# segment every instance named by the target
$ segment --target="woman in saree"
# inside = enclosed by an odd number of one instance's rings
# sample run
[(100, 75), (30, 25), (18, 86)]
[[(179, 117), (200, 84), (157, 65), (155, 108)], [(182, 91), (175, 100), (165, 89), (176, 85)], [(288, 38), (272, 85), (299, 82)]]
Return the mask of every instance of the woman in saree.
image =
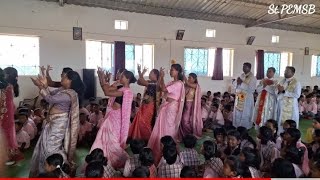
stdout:
[(164, 77), (165, 73), (163, 68), (161, 68), (160, 72), (159, 87), (162, 92), (166, 93), (166, 101), (160, 106), (159, 113), (148, 143), (148, 147), (152, 149), (155, 159), (155, 164), (158, 165), (162, 154), (160, 144), (160, 139), (164, 136), (170, 136), (174, 139), (177, 139), (180, 124), (181, 120), (184, 102), (185, 94), (185, 90), (183, 82), (184, 77), (182, 68), (180, 64), (172, 64), (170, 71), (170, 75), (174, 80), (165, 85), (164, 81)]
[(153, 123), (156, 115), (156, 111), (157, 89), (157, 82), (159, 78), (159, 71), (156, 69), (154, 69), (150, 72), (148, 81), (144, 79), (144, 75), (148, 69), (144, 69), (142, 73), (141, 72), (141, 67), (139, 64), (138, 69), (139, 77), (138, 82), (137, 80), (138, 85), (145, 86), (146, 90), (144, 94), (144, 99), (141, 106), (138, 111), (130, 127), (129, 132), (129, 139), (140, 139), (146, 141), (147, 143), (151, 135)]
[(189, 135), (187, 134), (192, 134), (199, 139), (202, 135), (203, 123), (201, 115), (201, 90), (197, 80), (197, 75), (194, 73), (190, 73), (188, 78), (187, 80), (185, 76), (185, 87), (186, 101), (185, 101), (183, 113), (181, 122), (179, 130), (179, 140), (182, 140), (184, 136)]
[(2, 130), (4, 137), (6, 141), (5, 147), (8, 152), (8, 155), (9, 161), (12, 161), (16, 152), (18, 148), (18, 145), (16, 140), (16, 136), (14, 118), (15, 109), (13, 99), (19, 95), (19, 86), (17, 83), (18, 73), (16, 69), (11, 67), (8, 67), (3, 70), (0, 67), (0, 128), (2, 128)]
[(29, 177), (38, 177), (39, 174), (44, 172), (45, 161), (48, 156), (57, 153), (61, 154), (64, 158), (65, 163), (69, 164), (73, 171), (75, 167), (74, 158), (80, 124), (79, 117), (79, 104), (85, 88), (83, 83), (78, 73), (74, 71), (69, 71), (61, 80), (61, 87), (50, 91), (48, 88), (48, 84), (47, 79), (44, 74), (36, 79), (31, 78), (33, 82), (40, 90), (40, 94), (50, 105), (48, 117), (33, 153), (31, 161), (31, 167)]
[(130, 122), (131, 105), (133, 100), (133, 94), (130, 88), (130, 84), (136, 82), (136, 78), (135, 78), (133, 73), (125, 70), (120, 77), (120, 83), (124, 86), (119, 89), (114, 89), (108, 82), (111, 76), (105, 76), (104, 72), (99, 67), (98, 72), (100, 83), (105, 95), (110, 97), (109, 100), (110, 109), (108, 106), (108, 112), (106, 113), (105, 120), (102, 124), (98, 132), (95, 140), (92, 146), (90, 151), (98, 148), (103, 150), (105, 156), (111, 164), (114, 169), (123, 168), (128, 157), (128, 155), (125, 150), (127, 137), (128, 137)]

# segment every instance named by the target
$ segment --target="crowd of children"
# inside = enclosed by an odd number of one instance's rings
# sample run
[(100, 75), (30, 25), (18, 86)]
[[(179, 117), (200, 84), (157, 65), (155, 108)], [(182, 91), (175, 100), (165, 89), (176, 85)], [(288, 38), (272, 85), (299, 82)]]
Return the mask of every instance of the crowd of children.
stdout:
[[(152, 149), (146, 147), (145, 140), (133, 139), (128, 142), (133, 155), (126, 162), (124, 169), (114, 169), (105, 157), (101, 149), (94, 149), (85, 159), (85, 164), (82, 171), (82, 176), (94, 178), (101, 177), (163, 177), (167, 178), (180, 177), (203, 177), (207, 178), (224, 177), (236, 178), (243, 177), (250, 177), (254, 178), (261, 177), (320, 177), (320, 119), (313, 106), (320, 103), (320, 96), (304, 91), (300, 99), (301, 115), (313, 119), (313, 127), (308, 130), (311, 137), (302, 143), (300, 130), (296, 128), (296, 123), (292, 120), (284, 121), (284, 132), (278, 132), (278, 123), (272, 119), (268, 120), (265, 125), (259, 128), (256, 140), (250, 136), (247, 129), (243, 127), (235, 128), (232, 123), (234, 100), (234, 95), (226, 92), (222, 95), (218, 92), (212, 95), (210, 91), (201, 97), (202, 117), (205, 131), (212, 134), (213, 139), (204, 141), (199, 152), (196, 148), (197, 138), (192, 135), (188, 135), (183, 138), (183, 148), (170, 136), (161, 137), (162, 158), (159, 164), (155, 165)], [(16, 153), (15, 161), (23, 159), (22, 152), (34, 145), (41, 132), (42, 125), (46, 119), (48, 108), (46, 101), (41, 99), (40, 108), (33, 108), (28, 105), (23, 105), (17, 108), (17, 112), (15, 118), (16, 136), (20, 152)], [(104, 120), (107, 110), (108, 99), (99, 100), (91, 98), (88, 105), (80, 108), (79, 114), (80, 120), (80, 127), (78, 141), (78, 146), (91, 147), (97, 133)], [(68, 177), (69, 171), (68, 165), (64, 164), (61, 154), (54, 154), (46, 158), (45, 168), (46, 172), (39, 177)], [(132, 113), (134, 113), (141, 103), (141, 96), (137, 96), (134, 101)]]

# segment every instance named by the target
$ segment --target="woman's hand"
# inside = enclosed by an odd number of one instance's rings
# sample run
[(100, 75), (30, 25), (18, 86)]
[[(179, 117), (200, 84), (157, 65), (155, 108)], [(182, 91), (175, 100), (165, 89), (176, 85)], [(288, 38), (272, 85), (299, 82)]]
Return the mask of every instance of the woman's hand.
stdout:
[(164, 70), (166, 69), (161, 67), (160, 70), (160, 77), (163, 78), (164, 78), (165, 74), (165, 71)]
[(105, 84), (106, 84), (105, 74), (103, 70), (101, 69), (103, 68), (98, 67), (97, 73), (99, 78), (100, 85), (103, 86)]
[(38, 75), (38, 79), (41, 83), (43, 87), (46, 87), (44, 88), (48, 87), (48, 84), (46, 76), (42, 76)]
[(31, 77), (30, 79), (31, 79), (34, 85), (39, 87), (42, 86), (42, 85), (38, 78), (36, 78), (36, 79)]

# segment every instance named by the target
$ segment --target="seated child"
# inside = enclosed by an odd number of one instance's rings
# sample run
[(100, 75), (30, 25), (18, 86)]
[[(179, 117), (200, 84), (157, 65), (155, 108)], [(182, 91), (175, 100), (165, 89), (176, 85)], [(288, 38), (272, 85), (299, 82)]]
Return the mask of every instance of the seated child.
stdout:
[(241, 150), (240, 147), (241, 141), (241, 137), (239, 132), (235, 130), (231, 130), (233, 131), (228, 132), (227, 137), (227, 147), (224, 151), (224, 154), (222, 158), (225, 159), (227, 155), (228, 156), (232, 155), (237, 156), (239, 155)]
[(28, 120), (28, 113), (23, 111), (20, 111), (18, 114), (18, 118), (21, 123), (23, 124), (23, 128), (22, 129), (26, 132), (27, 132), (30, 137), (30, 140), (33, 140), (36, 134), (35, 130), (32, 125)]
[(16, 136), (17, 141), (19, 149), (21, 150), (19, 151), (22, 151), (29, 148), (30, 146), (30, 137), (27, 132), (26, 132), (22, 129), (23, 125), (19, 120), (15, 122)]
[(100, 112), (100, 108), (99, 105), (97, 101), (93, 101), (95, 102), (91, 102), (91, 106), (93, 111), (90, 115), (89, 120), (90, 124), (91, 123), (95, 126), (97, 126), (98, 122), (102, 117), (103, 119), (103, 115), (101, 111)]
[(106, 112), (106, 108), (102, 108), (101, 110), (103, 117), (102, 118), (98, 120), (97, 128), (100, 129), (100, 128), (104, 122), (106, 118), (105, 119)]
[(261, 173), (259, 169), (260, 169), (260, 165), (261, 161), (259, 154), (257, 150), (249, 147), (246, 147), (242, 149), (240, 154), (239, 157), (240, 161), (246, 166), (250, 169), (249, 170), (251, 178), (260, 178), (262, 177)]
[(150, 172), (148, 168), (143, 166), (139, 166), (141, 167), (137, 167), (132, 173), (132, 177), (135, 178), (150, 178)]
[(307, 129), (306, 139), (306, 143), (311, 143), (313, 140), (313, 136), (314, 132), (316, 129), (320, 129), (320, 117), (316, 117), (318, 118), (314, 118), (313, 121), (312, 127)]
[(226, 139), (226, 133), (224, 129), (225, 128), (218, 128), (214, 129), (214, 136), (215, 142), (217, 146), (217, 153), (218, 155), (216, 156), (220, 157), (222, 152), (224, 151), (227, 146)]
[(210, 106), (208, 106), (206, 102), (207, 102), (207, 99), (204, 97), (202, 97), (201, 100), (201, 116), (204, 123), (207, 119), (209, 115)]
[(306, 101), (302, 103), (300, 111), (301, 118), (304, 118), (309, 119), (314, 118), (317, 113), (317, 105), (316, 103), (311, 101), (313, 96), (314, 95), (310, 94), (306, 96)]
[(152, 178), (156, 178), (157, 176), (157, 170), (155, 165), (154, 164), (154, 160), (152, 152), (153, 151), (149, 148), (142, 148), (144, 149), (140, 152), (139, 159), (141, 163), (141, 166), (148, 167), (150, 173), (150, 177)]
[(249, 136), (247, 128), (240, 126), (237, 129), (237, 130), (240, 134), (241, 141), (240, 145), (240, 149), (242, 149), (246, 147), (250, 147), (254, 149), (256, 149), (256, 143), (251, 136)]
[(197, 176), (195, 171), (194, 168), (188, 166), (184, 166), (181, 171), (180, 176), (180, 178), (196, 178)]
[(302, 164), (302, 158), (304, 153), (304, 149), (300, 148), (299, 150), (297, 147), (293, 146), (289, 146), (287, 147), (286, 147), (282, 150), (281, 155), (283, 158), (291, 162), (294, 168), (295, 172), (297, 178), (304, 177), (305, 175), (302, 170), (301, 168)]
[(127, 160), (125, 164), (123, 175), (125, 177), (131, 177), (132, 173), (137, 167), (141, 166), (141, 162), (139, 160), (139, 156), (141, 151), (142, 151), (145, 146), (145, 145), (144, 141), (140, 140), (133, 139), (130, 143), (130, 147), (133, 154), (133, 156), (128, 159)]
[(231, 126), (232, 124), (233, 119), (233, 115), (232, 106), (230, 105), (226, 105), (224, 108), (223, 113), (223, 117), (225, 122), (223, 123), (227, 126)]
[(83, 112), (80, 112), (79, 118), (80, 120), (80, 126), (78, 138), (78, 144), (81, 145), (86, 146), (90, 146), (91, 137), (91, 133), (93, 129), (93, 124), (87, 121), (88, 120), (88, 116)]
[(85, 160), (87, 164), (89, 164), (93, 162), (98, 162), (102, 164), (104, 169), (103, 176), (105, 178), (109, 178), (116, 177), (120, 176), (120, 173), (113, 168), (109, 162), (108, 164), (107, 158), (104, 157), (104, 154), (102, 150), (98, 148), (96, 149), (94, 149), (90, 154), (86, 156)]
[(104, 168), (102, 163), (100, 162), (94, 162), (96, 161), (89, 163), (86, 168), (85, 173), (85, 177), (88, 178), (102, 178), (104, 174)]
[(273, 133), (271, 129), (265, 126), (263, 126), (259, 128), (259, 132), (257, 138), (258, 136), (259, 142), (257, 148), (261, 155), (261, 161), (262, 163), (260, 167), (261, 172), (270, 173), (271, 166), (274, 160), (280, 156), (280, 153), (276, 146), (276, 144), (272, 141), (273, 139)]
[(281, 136), (278, 135), (278, 122), (272, 119), (271, 119), (267, 120), (267, 121), (265, 125), (266, 126), (272, 130), (273, 134), (273, 142), (275, 143), (278, 150), (281, 150), (281, 146), (282, 140)]
[(205, 159), (205, 170), (203, 176), (203, 178), (219, 178), (223, 177), (223, 163), (221, 159), (217, 157), (217, 148), (215, 144), (211, 141), (204, 141), (202, 148), (202, 154), (204, 155)]
[(223, 169), (224, 177), (229, 178), (241, 178), (245, 176), (245, 168), (242, 163), (237, 156), (230, 156), (225, 159)]
[(288, 128), (285, 132), (283, 139), (283, 147), (294, 146), (295, 146), (300, 149), (301, 147), (304, 151), (304, 154), (302, 158), (302, 169), (305, 175), (308, 175), (310, 170), (309, 167), (309, 163), (308, 152), (306, 146), (302, 143), (300, 139), (301, 139), (301, 134), (300, 130), (293, 128)]
[(175, 146), (164, 146), (163, 149), (163, 157), (165, 161), (160, 163), (158, 167), (158, 177), (161, 178), (179, 178), (183, 165), (179, 162), (177, 162), (178, 155), (177, 150)]
[(194, 149), (197, 142), (197, 138), (195, 136), (191, 135), (186, 135), (183, 139), (183, 141), (185, 148), (184, 150), (180, 152), (180, 154), (181, 162), (182, 162), (184, 166), (191, 166), (195, 168), (196, 167), (200, 164), (199, 156), (198, 152)]
[(276, 158), (272, 164), (271, 171), (271, 177), (274, 178), (296, 178), (296, 176), (294, 168), (291, 162), (285, 159), (279, 158)]
[(67, 178), (69, 177), (68, 174), (70, 170), (70, 167), (66, 164), (64, 163), (63, 158), (61, 154), (53, 154), (46, 158), (45, 167), (44, 165), (45, 173), (40, 174), (39, 177), (44, 178)]
[(224, 124), (224, 120), (223, 115), (220, 109), (218, 104), (214, 103), (215, 104), (212, 104), (208, 119), (205, 121), (204, 126), (205, 129), (212, 129), (212, 130), (216, 128), (222, 127)]

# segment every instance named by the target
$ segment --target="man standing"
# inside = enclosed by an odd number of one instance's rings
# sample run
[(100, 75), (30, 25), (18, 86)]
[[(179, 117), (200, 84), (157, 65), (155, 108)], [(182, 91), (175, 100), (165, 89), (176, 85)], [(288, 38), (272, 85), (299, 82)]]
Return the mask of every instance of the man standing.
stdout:
[(259, 94), (257, 98), (257, 102), (256, 102), (252, 120), (255, 124), (257, 128), (263, 126), (267, 120), (276, 118), (275, 117), (275, 112), (277, 97), (275, 93), (277, 82), (278, 81), (274, 79), (275, 70), (276, 71), (274, 67), (269, 67), (266, 76), (268, 77), (260, 81), (259, 85), (257, 87), (257, 93)]
[(289, 119), (293, 120), (297, 123), (297, 129), (299, 125), (299, 111), (298, 98), (300, 97), (301, 91), (301, 86), (300, 82), (298, 82), (296, 78), (293, 77), (295, 73), (295, 68), (291, 66), (287, 66), (284, 74), (285, 78), (281, 81), (279, 83), (276, 90), (276, 94), (278, 94), (277, 101), (276, 119), (278, 122), (279, 131), (277, 132), (282, 132), (283, 127), (282, 126), (284, 122), (285, 121)]
[(236, 83), (234, 83), (234, 84), (236, 91), (236, 95), (233, 118), (233, 125), (236, 127), (242, 126), (247, 128), (248, 129), (252, 127), (252, 121), (251, 123), (254, 106), (254, 99), (253, 94), (255, 90), (256, 86), (257, 79), (256, 78), (251, 71), (251, 64), (249, 63), (244, 63), (243, 66), (243, 72), (244, 72), (241, 76), (237, 78)]

